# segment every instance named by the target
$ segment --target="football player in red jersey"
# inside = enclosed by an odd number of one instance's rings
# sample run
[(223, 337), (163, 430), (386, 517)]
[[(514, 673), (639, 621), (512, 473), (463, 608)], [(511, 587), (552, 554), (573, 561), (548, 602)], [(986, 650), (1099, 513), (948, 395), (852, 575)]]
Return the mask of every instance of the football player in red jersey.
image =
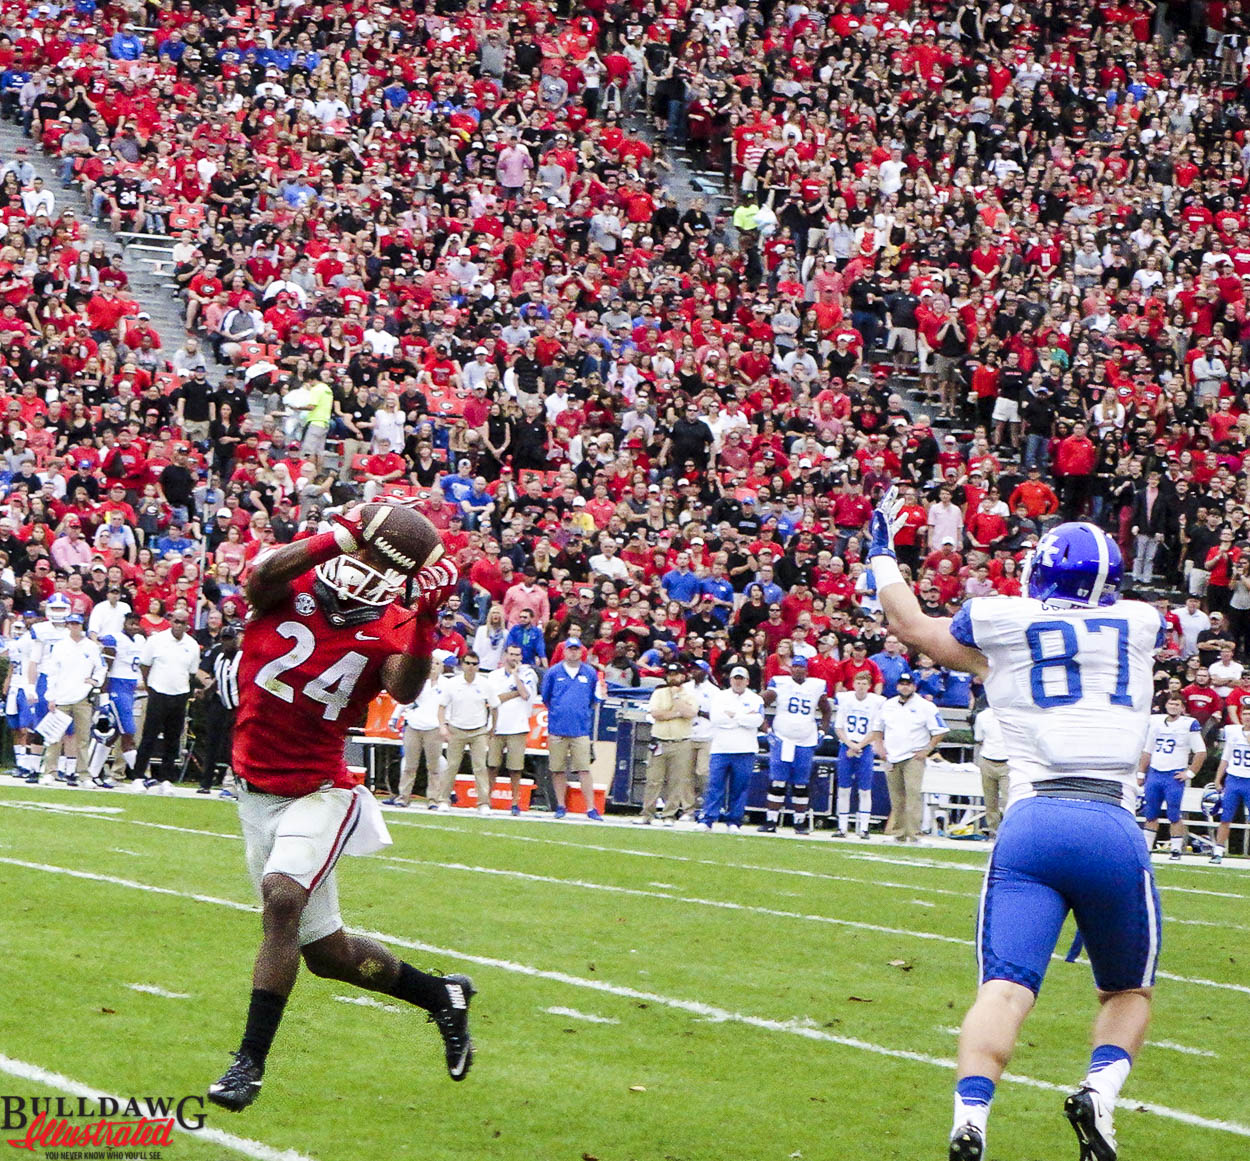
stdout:
[[(419, 971), (373, 940), (345, 932), (339, 911), (334, 869), (340, 854), (366, 854), (390, 842), (373, 795), (354, 785), (344, 761), (345, 733), (362, 717), (369, 702), (384, 688), (401, 704), (413, 700), (429, 676), (437, 609), (456, 584), (455, 566), (440, 563), (441, 545), (405, 574), (370, 547), (387, 518), (371, 518), (366, 529), (358, 506), (337, 517), (335, 529), (280, 547), (257, 561), (246, 584), (252, 613), (243, 638), (233, 756), (248, 867), (263, 900), (263, 936), (254, 967), (246, 1029), (232, 1065), (207, 1092), (211, 1102), (238, 1112), (258, 1097), (266, 1059), (302, 959), (311, 972), (400, 999), (427, 1010), (442, 1034), (451, 1079), (463, 1080), (473, 1060), (467, 1009), (474, 989), (467, 976), (436, 976)], [(420, 595), (413, 610), (401, 599), (412, 584)]]

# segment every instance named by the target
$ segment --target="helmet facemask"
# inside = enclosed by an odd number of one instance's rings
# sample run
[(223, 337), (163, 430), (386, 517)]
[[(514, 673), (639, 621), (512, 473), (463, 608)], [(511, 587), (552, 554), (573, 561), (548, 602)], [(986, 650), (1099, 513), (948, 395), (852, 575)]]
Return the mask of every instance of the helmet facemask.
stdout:
[(403, 595), (408, 579), (407, 575), (395, 569), (378, 570), (356, 555), (344, 554), (316, 566), (315, 575), (334, 595), (338, 600), (384, 608)]

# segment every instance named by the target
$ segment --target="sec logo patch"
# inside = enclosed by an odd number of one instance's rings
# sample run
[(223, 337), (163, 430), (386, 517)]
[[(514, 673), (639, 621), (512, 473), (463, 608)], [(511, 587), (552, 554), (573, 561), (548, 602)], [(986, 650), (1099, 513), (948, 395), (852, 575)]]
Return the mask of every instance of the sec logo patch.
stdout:
[(294, 606), (296, 613), (302, 616), (309, 616), (315, 611), (316, 603), (313, 597), (307, 593), (302, 593), (297, 595), (294, 602)]

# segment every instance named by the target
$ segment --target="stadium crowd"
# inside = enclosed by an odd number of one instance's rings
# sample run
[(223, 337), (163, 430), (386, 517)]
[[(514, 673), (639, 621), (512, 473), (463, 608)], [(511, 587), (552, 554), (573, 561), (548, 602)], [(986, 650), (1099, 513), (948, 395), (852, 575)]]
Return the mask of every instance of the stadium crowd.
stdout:
[[(184, 611), (206, 649), (246, 610), (240, 583), (257, 552), (317, 529), (336, 504), (391, 495), (414, 499), (440, 530), (465, 579), (442, 619), (440, 647), (496, 667), (508, 642), (540, 673), (576, 635), (615, 685), (661, 684), (668, 663), (704, 664), (721, 684), (740, 665), (757, 691), (801, 653), (833, 693), (864, 668), (887, 693), (903, 667), (935, 701), (968, 705), (971, 683), (902, 654), (883, 626), (860, 556), (872, 501), (894, 482), (910, 497), (899, 552), (927, 612), (948, 614), (968, 595), (1019, 594), (1019, 561), (1051, 521), (1085, 517), (1114, 532), (1138, 590), (1168, 612), (1158, 684), (1180, 681), (1190, 711), (1215, 724), (1250, 694), (1250, 534), (1246, 489), (1250, 266), (1245, 18), (1237, 1), (750, 3), (420, 4), (10, 4), (0, 26), (0, 107), (113, 230), (168, 234), (188, 337), (167, 350), (106, 244), (83, 245), (84, 225), (18, 150), (0, 175), (0, 373), (2, 387), (0, 577), (11, 638), (59, 590), (87, 621), (98, 603), (125, 602), (150, 634)], [(688, 190), (688, 161), (724, 174), (724, 195)]]

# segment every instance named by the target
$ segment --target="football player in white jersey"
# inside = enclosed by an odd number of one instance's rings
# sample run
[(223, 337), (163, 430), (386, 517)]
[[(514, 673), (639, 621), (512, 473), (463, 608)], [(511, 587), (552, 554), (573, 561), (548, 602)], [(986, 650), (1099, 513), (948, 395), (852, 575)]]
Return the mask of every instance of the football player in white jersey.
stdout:
[(1124, 565), (1116, 543), (1094, 524), (1064, 523), (1043, 535), (1021, 572), (1025, 597), (972, 598), (951, 618), (928, 618), (899, 571), (892, 544), (901, 505), (892, 488), (872, 515), (869, 562), (890, 627), (904, 641), (942, 664), (979, 675), (1003, 731), (1010, 773), (1009, 801), (988, 868), (978, 919), (979, 991), (961, 1029), (950, 1161), (979, 1161), (984, 1157), (986, 1124), (993, 1095), (1036, 997), (1068, 912), (1073, 912), (1088, 952), (1099, 999), (1087, 1077), (1065, 1100), (1064, 1112), (1077, 1134), (1082, 1161), (1115, 1161), (1114, 1106), (1146, 1033), (1161, 935), (1159, 899), (1146, 843), (1134, 815), (1137, 769), (1149, 726), (1154, 651), (1162, 645), (1165, 629), (1158, 611), (1142, 602), (1118, 600)]
[[(35, 690), (35, 699), (32, 726), (37, 727), (48, 713), (46, 665), (52, 645), (69, 637), (69, 628), (66, 620), (72, 610), (70, 600), (61, 593), (54, 593), (44, 604), (46, 619), (31, 626), (31, 642), (26, 655), (28, 685)], [(28, 759), (33, 763), (26, 780), (32, 784), (39, 782), (43, 758), (43, 737), (34, 728), (28, 736)], [(58, 760), (57, 779), (64, 780), (72, 770), (71, 760), (62, 755)]]
[(871, 674), (865, 670), (854, 675), (851, 689), (835, 694), (834, 730), (840, 742), (837, 763), (837, 837), (847, 837), (850, 819), (852, 788), (858, 792), (857, 833), (861, 839), (868, 840), (871, 817), (871, 796), (874, 774), (874, 752), (870, 737), (880, 728), (879, 717), (886, 698), (871, 691)]
[(99, 641), (108, 669), (104, 698), (110, 706), (100, 706), (116, 727), (116, 736), (108, 746), (100, 745), (91, 748), (87, 765), (94, 785), (103, 789), (111, 789), (113, 785), (104, 772), (115, 743), (119, 743), (127, 773), (133, 768), (137, 757), (135, 703), (137, 682), (140, 675), (139, 663), (143, 640), (140, 616), (132, 610), (124, 615), (122, 632), (115, 634), (105, 634)]
[(34, 724), (36, 696), (34, 686), (28, 680), (28, 660), (34, 641), (25, 617), (17, 617), (13, 621), (9, 636), (4, 642), (4, 651), (9, 663), (5, 678), (5, 713), (12, 733), (16, 768), (13, 772), (14, 776), (28, 779), (33, 771), (35, 783), (39, 778), (39, 762), (32, 765), (29, 757), (27, 743), (30, 731)]
[(1179, 693), (1169, 697), (1165, 705), (1166, 713), (1151, 716), (1146, 743), (1140, 762), (1144, 792), (1144, 828), (1148, 847), (1153, 850), (1156, 838), (1159, 817), (1165, 803), (1170, 833), (1170, 861), (1181, 861), (1186, 831), (1181, 815), (1183, 792), (1202, 765), (1207, 751), (1199, 723), (1184, 713), (1184, 703)]
[(824, 679), (808, 677), (808, 658), (796, 655), (791, 660), (791, 674), (773, 677), (763, 695), (765, 704), (776, 706), (770, 738), (770, 786), (767, 797), (766, 820), (759, 829), (767, 834), (776, 831), (789, 787), (795, 834), (808, 834), (810, 830), (810, 779), (813, 761), (822, 728), (828, 731), (831, 708)]
[(1223, 749), (1214, 784), (1216, 789), (1221, 792), (1221, 815), (1210, 863), (1222, 864), (1232, 822), (1234, 822), (1240, 805), (1244, 805), (1250, 819), (1250, 738), (1246, 735), (1250, 726), (1230, 724), (1223, 728)]

